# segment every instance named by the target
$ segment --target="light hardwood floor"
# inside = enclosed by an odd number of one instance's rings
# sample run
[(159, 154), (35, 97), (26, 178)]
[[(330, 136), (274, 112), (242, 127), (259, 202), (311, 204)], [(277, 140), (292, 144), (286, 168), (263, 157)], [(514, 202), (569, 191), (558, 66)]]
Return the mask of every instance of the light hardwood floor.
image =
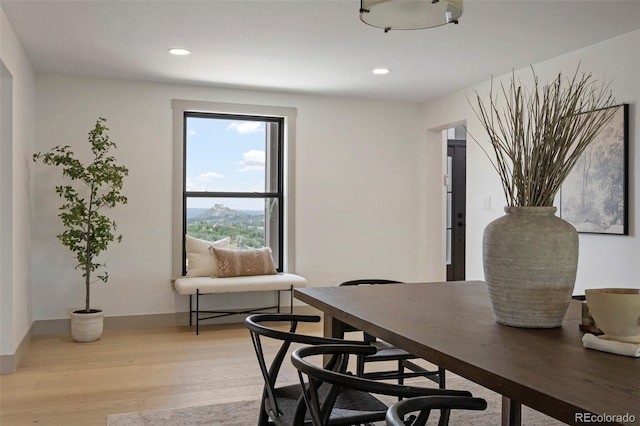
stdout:
[[(214, 326), (205, 326), (198, 337), (189, 327), (136, 330), (105, 331), (100, 341), (89, 343), (74, 343), (69, 336), (38, 336), (33, 339), (15, 374), (0, 376), (0, 426), (40, 425), (71, 426), (105, 425), (105, 417), (110, 414), (161, 408), (175, 408), (223, 402), (259, 399), (262, 388), (262, 379), (248, 332), (243, 323)], [(321, 335), (322, 325), (301, 325), (300, 332)], [(295, 371), (284, 371), (283, 382), (298, 382)]]
[[(0, 426), (46, 425), (51, 426), (105, 426), (107, 415), (112, 414), (163, 408), (178, 408), (226, 402), (256, 400), (260, 398), (263, 383), (249, 334), (242, 323), (202, 327), (199, 337), (188, 327), (135, 330), (105, 331), (101, 340), (90, 343), (76, 343), (67, 335), (34, 337), (15, 374), (0, 376)], [(473, 394), (486, 398), (495, 412), (488, 424), (499, 424), (500, 396), (476, 386)], [(279, 384), (298, 383), (297, 373), (289, 363), (285, 363), (279, 377)], [(472, 384), (448, 372), (447, 383), (455, 388), (471, 390)], [(298, 331), (308, 334), (322, 335), (322, 323), (316, 324), (300, 324)], [(527, 424), (554, 425), (561, 423), (539, 415)], [(277, 343), (264, 338), (264, 349), (267, 354), (273, 354), (277, 349)], [(436, 386), (424, 379), (410, 379), (411, 384)], [(534, 411), (524, 407), (523, 420)], [(434, 368), (431, 364), (421, 361), (425, 367)], [(359, 338), (357, 334), (347, 338)]]

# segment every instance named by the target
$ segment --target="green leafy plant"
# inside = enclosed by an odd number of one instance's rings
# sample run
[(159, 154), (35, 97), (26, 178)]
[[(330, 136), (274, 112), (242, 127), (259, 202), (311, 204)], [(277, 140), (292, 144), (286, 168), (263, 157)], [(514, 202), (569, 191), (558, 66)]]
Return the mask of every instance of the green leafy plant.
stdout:
[(116, 148), (116, 144), (111, 141), (107, 133), (109, 129), (105, 127), (106, 119), (100, 117), (96, 122), (95, 128), (89, 132), (88, 139), (93, 157), (91, 163), (83, 164), (75, 155), (70, 146), (57, 146), (45, 153), (40, 152), (33, 155), (33, 161), (41, 160), (45, 165), (62, 166), (62, 175), (71, 179), (72, 184), (55, 186), (55, 191), (64, 201), (60, 208), (59, 214), (65, 229), (58, 237), (64, 246), (68, 247), (76, 256), (77, 264), (75, 268), (81, 270), (85, 281), (85, 310), (76, 312), (92, 312), (90, 306), (90, 292), (92, 280), (92, 273), (96, 272), (98, 279), (105, 283), (109, 279), (103, 263), (97, 263), (95, 259), (102, 251), (106, 250), (111, 241), (121, 242), (122, 235), (115, 235), (116, 224), (113, 220), (101, 213), (102, 210), (112, 208), (119, 204), (127, 204), (127, 197), (121, 194), (124, 178), (129, 171), (126, 167), (117, 165), (114, 157), (109, 155), (110, 149)]
[(554, 199), (562, 184), (586, 148), (615, 114), (617, 108), (612, 108), (615, 101), (609, 90), (609, 83), (595, 81), (590, 74), (575, 72), (572, 78), (566, 78), (560, 73), (552, 82), (542, 85), (532, 68), (534, 84), (530, 91), (513, 74), (509, 87), (501, 85), (499, 90), (495, 91), (492, 82), (489, 97), (485, 102), (476, 91), (477, 109), (473, 108), (488, 135), (495, 154), (495, 160), (484, 150), (500, 177), (505, 195), (509, 206), (553, 206)]

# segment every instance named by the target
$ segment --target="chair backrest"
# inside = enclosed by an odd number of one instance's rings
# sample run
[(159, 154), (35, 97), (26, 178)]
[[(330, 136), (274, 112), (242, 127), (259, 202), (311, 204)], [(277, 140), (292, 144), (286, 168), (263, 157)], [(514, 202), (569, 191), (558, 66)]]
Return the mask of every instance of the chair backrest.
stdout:
[[(266, 424), (268, 417), (272, 419), (277, 418), (282, 414), (276, 398), (277, 379), (283, 363), (292, 343), (308, 345), (331, 344), (345, 344), (344, 340), (301, 334), (296, 332), (299, 323), (319, 323), (321, 318), (316, 315), (279, 314), (256, 314), (248, 316), (245, 320), (245, 325), (249, 330), (260, 369), (265, 383), (261, 403), (261, 411), (259, 424)], [(281, 342), (279, 349), (269, 363), (264, 353), (262, 337), (273, 339)], [(288, 331), (282, 330), (265, 325), (266, 322), (283, 324), (288, 325)], [(305, 414), (306, 407), (301, 398), (300, 407), (304, 412), (296, 412), (296, 418)], [(366, 342), (352, 341), (348, 343), (358, 345), (367, 345)]]
[[(369, 285), (397, 284), (403, 283), (403, 282), (394, 280), (386, 279), (357, 279), (355, 280), (351, 280), (340, 283), (339, 286), (346, 286)], [(347, 324), (341, 324), (341, 334), (343, 337), (345, 332), (358, 331), (359, 330)], [(363, 340), (367, 342), (373, 342), (377, 339), (375, 337), (367, 333), (363, 333)]]
[[(340, 345), (323, 345), (302, 347), (294, 350), (291, 356), (292, 363), (298, 370), (301, 384), (308, 383), (308, 386), (304, 386), (304, 397), (314, 426), (327, 426), (332, 412), (333, 406), (338, 395), (345, 389), (355, 390), (369, 393), (406, 398), (431, 395), (446, 396), (472, 396), (468, 391), (448, 390), (400, 385), (361, 378), (347, 373), (350, 355), (371, 355), (377, 350), (373, 347), (358, 345), (342, 344)], [(318, 362), (313, 362), (307, 359), (313, 356), (330, 356), (329, 360), (324, 367), (318, 366)], [(321, 394), (319, 390), (320, 386), (329, 384), (328, 388)], [(362, 424), (371, 420), (364, 417), (371, 414), (363, 414)], [(444, 409), (446, 417), (448, 420), (448, 412)], [(384, 420), (385, 412), (381, 416)], [(354, 420), (354, 424), (359, 423)]]
[(400, 281), (385, 279), (358, 279), (356, 280), (352, 280), (340, 283), (339, 286), (344, 286), (365, 285), (389, 284), (394, 284), (403, 283)]
[[(391, 406), (386, 413), (386, 422), (387, 426), (424, 426), (428, 420), (431, 410), (438, 409), (440, 410), (445, 409), (450, 410), (454, 409), (475, 410), (481, 411), (487, 409), (487, 403), (484, 399), (471, 397), (459, 396), (426, 396), (406, 399), (399, 401)], [(440, 420), (440, 424), (444, 424), (448, 423), (448, 419), (445, 421), (441, 415)], [(412, 413), (419, 413), (416, 415), (408, 416)]]

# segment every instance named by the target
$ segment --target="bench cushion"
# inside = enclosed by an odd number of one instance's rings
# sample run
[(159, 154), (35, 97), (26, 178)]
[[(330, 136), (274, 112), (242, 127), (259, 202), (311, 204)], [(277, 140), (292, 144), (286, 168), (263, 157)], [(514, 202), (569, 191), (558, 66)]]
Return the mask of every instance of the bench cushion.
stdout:
[(182, 277), (174, 280), (173, 284), (176, 292), (181, 295), (188, 295), (195, 294), (199, 288), (201, 294), (222, 293), (233, 293), (263, 291), (288, 290), (292, 287), (306, 287), (307, 281), (303, 277), (293, 274), (283, 273), (272, 275), (264, 275), (246, 276), (222, 278), (198, 277)]

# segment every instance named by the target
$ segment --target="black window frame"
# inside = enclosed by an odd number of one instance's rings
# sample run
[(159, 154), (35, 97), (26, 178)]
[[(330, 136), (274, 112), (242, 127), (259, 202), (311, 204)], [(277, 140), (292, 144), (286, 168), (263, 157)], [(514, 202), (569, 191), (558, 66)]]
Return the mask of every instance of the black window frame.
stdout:
[[(278, 208), (277, 233), (277, 249), (273, 248), (266, 230), (266, 221), (268, 217), (265, 211), (265, 246), (270, 246), (275, 256), (275, 264), (277, 272), (283, 272), (285, 263), (284, 250), (285, 243), (284, 238), (285, 215), (286, 211), (284, 195), (284, 163), (285, 118), (277, 116), (245, 115), (246, 114), (210, 112), (184, 111), (183, 115), (182, 154), (183, 165), (182, 170), (182, 275), (186, 275), (186, 247), (185, 242), (187, 230), (187, 198), (239, 198), (276, 199)], [(275, 139), (277, 146), (276, 173), (275, 178), (277, 182), (275, 192), (271, 183), (267, 185), (272, 191), (258, 192), (234, 192), (212, 191), (187, 191), (187, 138), (188, 134), (187, 121), (189, 117), (247, 121), (257, 121), (277, 124), (275, 137), (271, 136), (269, 140)], [(272, 148), (268, 145), (269, 155), (271, 155)]]

